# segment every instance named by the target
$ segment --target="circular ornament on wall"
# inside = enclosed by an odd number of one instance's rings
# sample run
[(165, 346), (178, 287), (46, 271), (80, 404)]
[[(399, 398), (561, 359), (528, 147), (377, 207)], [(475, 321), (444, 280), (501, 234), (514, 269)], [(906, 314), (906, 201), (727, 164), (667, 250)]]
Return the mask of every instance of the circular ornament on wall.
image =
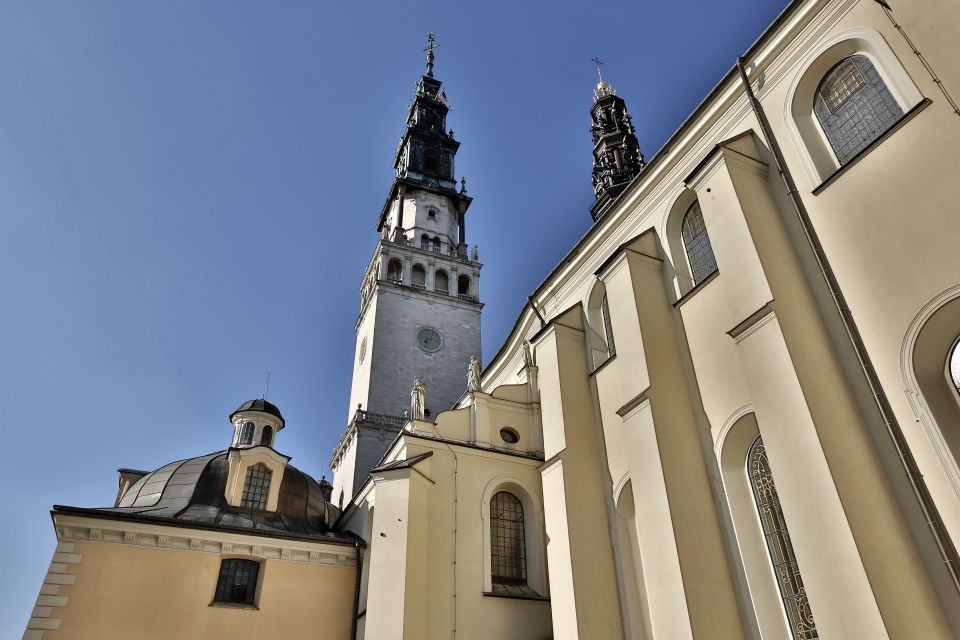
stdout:
[(422, 327), (417, 331), (416, 338), (418, 346), (423, 350), (427, 352), (434, 352), (439, 351), (442, 347), (442, 339), (439, 333), (434, 329), (430, 327)]

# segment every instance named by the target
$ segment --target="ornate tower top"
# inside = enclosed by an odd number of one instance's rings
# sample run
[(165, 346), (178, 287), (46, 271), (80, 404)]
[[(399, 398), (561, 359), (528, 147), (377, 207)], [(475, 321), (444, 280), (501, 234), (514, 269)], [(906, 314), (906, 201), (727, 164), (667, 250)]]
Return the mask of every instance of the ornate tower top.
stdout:
[(430, 32), (426, 49), (426, 72), (418, 79), (415, 95), (408, 112), (405, 130), (398, 144), (393, 166), (396, 172), (396, 179), (378, 223), (378, 231), (382, 230), (388, 207), (400, 187), (424, 188), (447, 197), (461, 204), (464, 212), (472, 199), (466, 196), (465, 183), (461, 181), (461, 189), (457, 191), (457, 180), (455, 176), (455, 156), (460, 145), (446, 125), (446, 118), (450, 108), (441, 81), (435, 78), (433, 73), (435, 57), (434, 51), (438, 44)]
[(605, 213), (608, 206), (640, 172), (644, 165), (644, 159), (635, 134), (635, 130), (623, 99), (617, 96), (614, 88), (603, 79), (601, 69), (603, 62), (598, 58), (591, 59), (597, 66), (599, 81), (594, 91), (594, 103), (591, 110), (591, 132), (594, 145), (592, 181), (597, 200), (589, 209), (595, 222)]

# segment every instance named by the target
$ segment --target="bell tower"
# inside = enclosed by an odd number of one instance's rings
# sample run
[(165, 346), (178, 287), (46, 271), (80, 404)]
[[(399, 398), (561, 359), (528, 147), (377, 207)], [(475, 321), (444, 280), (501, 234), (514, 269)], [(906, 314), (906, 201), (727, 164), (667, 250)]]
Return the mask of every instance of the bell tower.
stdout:
[(455, 181), (455, 157), (460, 144), (446, 124), (450, 107), (441, 82), (433, 76), (435, 40), (430, 33), (426, 50), (426, 70), (418, 82), (394, 160), (395, 177), (375, 226), (380, 237), (360, 284), (360, 311), (356, 326), (356, 348), (347, 428), (332, 456), (331, 467), (334, 472), (332, 503), (346, 505), (380, 459), (406, 421), (414, 379), (419, 378), (426, 384), (425, 418), (429, 420), (450, 407), (463, 395), (470, 356), (480, 356), (480, 318), (479, 283), (481, 266), (476, 247), (470, 252), (466, 243), (465, 218), (472, 199), (467, 196), (465, 180)]
[(594, 221), (598, 220), (606, 211), (609, 205), (641, 171), (644, 165), (644, 160), (625, 101), (616, 95), (614, 88), (602, 78), (601, 68), (604, 64), (598, 58), (594, 58), (600, 78), (594, 93), (594, 103), (591, 109), (591, 132), (594, 145), (593, 156), (593, 187), (597, 199), (590, 209)]

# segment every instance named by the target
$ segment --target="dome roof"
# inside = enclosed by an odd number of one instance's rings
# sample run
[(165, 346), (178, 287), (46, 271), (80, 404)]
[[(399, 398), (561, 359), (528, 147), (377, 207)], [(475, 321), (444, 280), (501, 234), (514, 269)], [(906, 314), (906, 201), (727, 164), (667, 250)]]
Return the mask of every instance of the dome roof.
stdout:
[(329, 539), (343, 538), (342, 534), (331, 533), (331, 528), (341, 512), (324, 498), (320, 484), (307, 474), (288, 464), (283, 473), (276, 512), (268, 512), (233, 506), (226, 502), (225, 493), (229, 466), (227, 458), (228, 451), (220, 451), (203, 456), (173, 462), (146, 475), (135, 483), (124, 495), (117, 507), (106, 509), (84, 509), (84, 511), (109, 512), (121, 516), (168, 520), (188, 525), (246, 531), (258, 534)]
[(229, 419), (232, 420), (237, 413), (247, 411), (256, 411), (271, 414), (280, 420), (280, 427), (284, 427), (284, 420), (277, 406), (262, 398), (249, 400), (240, 405), (235, 411), (230, 414)]

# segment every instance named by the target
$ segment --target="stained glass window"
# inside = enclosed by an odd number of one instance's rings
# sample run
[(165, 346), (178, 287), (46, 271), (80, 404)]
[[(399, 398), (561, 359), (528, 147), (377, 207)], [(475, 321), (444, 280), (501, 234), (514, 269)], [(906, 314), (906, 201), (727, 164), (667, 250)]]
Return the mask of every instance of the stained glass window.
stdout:
[(254, 561), (239, 559), (226, 559), (222, 561), (215, 595), (214, 602), (235, 603), (253, 605), (259, 569), (259, 563)]
[(601, 304), (601, 311), (603, 320), (605, 336), (607, 344), (608, 355), (611, 357), (617, 354), (616, 352), (609, 309), (607, 296), (604, 294)]
[(793, 636), (796, 640), (815, 640), (819, 637), (785, 521), (762, 438), (758, 437), (749, 450), (747, 471), (754, 495), (769, 553), (779, 585), (782, 599)]
[(264, 464), (259, 463), (248, 468), (246, 475), (244, 484), (241, 504), (242, 506), (260, 510), (266, 510), (270, 484), (272, 473)]
[(522, 505), (516, 496), (508, 492), (497, 492), (490, 501), (491, 529), (491, 575), (493, 583), (525, 584), (527, 579), (525, 543), (524, 517)]
[(695, 201), (689, 208), (683, 219), (681, 227), (682, 235), (689, 265), (694, 284), (698, 284), (717, 270), (716, 262), (699, 203)]
[(880, 136), (899, 120), (904, 113), (869, 59), (861, 55), (855, 55), (845, 59), (835, 66), (821, 81), (814, 99), (814, 112), (841, 165), (845, 164)]

